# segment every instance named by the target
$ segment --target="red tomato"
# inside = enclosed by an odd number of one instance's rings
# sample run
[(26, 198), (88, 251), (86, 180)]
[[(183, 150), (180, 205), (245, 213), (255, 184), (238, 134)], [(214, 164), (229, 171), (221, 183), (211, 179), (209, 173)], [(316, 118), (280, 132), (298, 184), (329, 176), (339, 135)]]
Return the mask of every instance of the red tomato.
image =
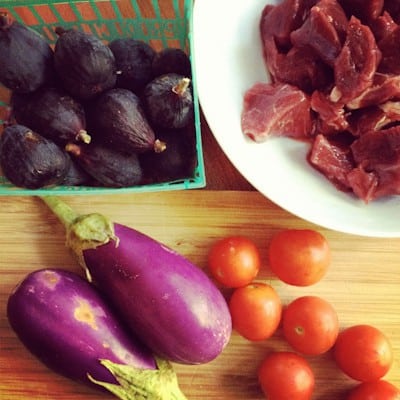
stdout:
[(393, 354), (391, 345), (388, 339), (381, 331), (374, 327), (369, 325), (356, 325), (343, 330), (338, 337), (334, 349), (334, 357), (337, 364), (342, 371), (350, 377), (356, 380), (363, 382), (377, 380), (384, 376), (389, 370), (393, 361)]
[(255, 282), (245, 286), (235, 289), (229, 301), (229, 307), (232, 318), (233, 327), (237, 332), (248, 340), (257, 341), (263, 340), (273, 335), (279, 325), (282, 311), (282, 307), (280, 298), (272, 286), (267, 284)]
[(377, 381), (365, 382), (361, 383), (351, 390), (347, 400), (400, 400), (400, 390), (390, 383), (386, 381), (382, 380), (375, 380)]
[(330, 303), (320, 297), (314, 296), (304, 296), (296, 299), (289, 303), (283, 312), (282, 321), (283, 334), (288, 343), (297, 351), (303, 354), (310, 355), (318, 355), (326, 352), (333, 347), (339, 333), (339, 323), (336, 311)]
[(208, 263), (209, 269), (214, 279), (226, 287), (235, 288), (247, 285), (256, 277), (259, 271), (261, 262), (258, 247), (249, 239), (242, 236), (234, 236), (224, 238), (214, 243), (209, 252), (208, 259)]
[(303, 357), (291, 352), (276, 352), (268, 355), (262, 362), (258, 372), (258, 379), (265, 395), (268, 400), (307, 400), (311, 399), (315, 384), (315, 380), (313, 372), (308, 363)]
[(325, 274), (331, 261), (331, 254), (329, 245), (325, 237), (317, 231), (309, 229), (286, 229), (275, 234), (272, 239), (269, 246), (269, 261), (271, 269), (279, 279), (289, 284), (299, 286), (308, 286), (320, 281)]

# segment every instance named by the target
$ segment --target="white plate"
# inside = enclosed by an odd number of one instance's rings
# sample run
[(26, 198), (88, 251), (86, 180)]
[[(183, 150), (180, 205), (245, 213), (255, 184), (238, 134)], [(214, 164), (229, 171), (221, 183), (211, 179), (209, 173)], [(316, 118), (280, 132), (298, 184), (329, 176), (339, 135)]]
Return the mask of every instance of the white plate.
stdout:
[(400, 196), (395, 196), (366, 204), (353, 196), (339, 191), (319, 173), (309, 165), (306, 159), (307, 145), (288, 138), (272, 138), (261, 144), (252, 142), (244, 137), (241, 130), (240, 120), (244, 92), (257, 81), (268, 81), (268, 76), (263, 62), (258, 28), (261, 12), (266, 3), (274, 4), (278, 1), (252, 0), (235, 1), (229, 0), (199, 0), (195, 2), (193, 17), (193, 30), (194, 58), (200, 103), (208, 124), (221, 148), (240, 173), (260, 192), (282, 208), (301, 218), (327, 228), (347, 233), (375, 237), (400, 237)]

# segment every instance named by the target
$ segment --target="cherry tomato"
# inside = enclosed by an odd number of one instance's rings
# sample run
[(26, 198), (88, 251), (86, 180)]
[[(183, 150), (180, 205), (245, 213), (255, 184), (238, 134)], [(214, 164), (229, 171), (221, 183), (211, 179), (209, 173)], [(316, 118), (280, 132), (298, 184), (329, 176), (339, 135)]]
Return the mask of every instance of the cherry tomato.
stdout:
[(339, 323), (336, 311), (330, 303), (320, 297), (314, 296), (304, 296), (296, 299), (287, 305), (283, 312), (282, 321), (283, 334), (288, 343), (297, 351), (303, 354), (310, 355), (317, 355), (325, 353), (333, 347), (339, 333)]
[(226, 287), (235, 288), (247, 285), (257, 276), (261, 264), (259, 251), (255, 244), (248, 238), (241, 236), (232, 236), (221, 239), (214, 243), (209, 252), (208, 259), (208, 263), (209, 269), (214, 279)]
[(365, 382), (361, 383), (351, 390), (347, 400), (400, 400), (400, 390), (390, 383), (384, 380), (375, 380), (377, 381)]
[(241, 335), (247, 339), (253, 341), (260, 341), (272, 336), (278, 327), (280, 322), (282, 311), (282, 306), (280, 298), (273, 287), (265, 283), (259, 283), (255, 282), (245, 286), (235, 289), (229, 301), (229, 307), (232, 318), (232, 324), (234, 329)]
[(377, 380), (384, 376), (389, 370), (393, 361), (393, 354), (391, 345), (388, 339), (381, 331), (374, 327), (369, 325), (355, 325), (340, 332), (334, 347), (334, 357), (337, 364), (342, 371), (350, 377), (356, 380), (363, 382)]
[(324, 276), (331, 262), (331, 254), (329, 245), (325, 237), (317, 231), (309, 229), (286, 229), (275, 234), (272, 239), (269, 246), (269, 260), (270, 268), (279, 279), (289, 284), (297, 286), (308, 286), (316, 283)]
[(311, 399), (315, 384), (315, 380), (313, 372), (307, 361), (303, 357), (292, 352), (276, 352), (268, 355), (262, 362), (258, 372), (258, 379), (265, 396), (269, 400), (281, 400), (285, 399), (296, 400), (307, 400)]

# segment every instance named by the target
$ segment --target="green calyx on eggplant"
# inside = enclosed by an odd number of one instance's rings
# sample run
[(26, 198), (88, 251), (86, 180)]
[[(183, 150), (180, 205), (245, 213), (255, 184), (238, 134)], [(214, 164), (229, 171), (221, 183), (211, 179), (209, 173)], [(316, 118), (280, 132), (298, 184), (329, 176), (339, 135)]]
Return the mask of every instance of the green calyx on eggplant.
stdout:
[(147, 84), (143, 93), (143, 102), (145, 111), (149, 119), (150, 123), (162, 128), (173, 129), (181, 128), (187, 125), (192, 118), (193, 114), (193, 98), (190, 87), (191, 80), (187, 77), (173, 73), (169, 73), (157, 77)]
[(75, 97), (81, 100), (88, 100), (93, 98), (102, 92), (115, 86), (117, 77), (115, 60), (114, 56), (109, 47), (102, 42), (98, 37), (81, 31), (72, 29), (66, 30), (60, 27), (56, 27), (56, 32), (59, 36), (56, 42), (54, 53), (54, 62), (56, 70), (65, 90)]
[(113, 306), (131, 331), (156, 355), (167, 360), (187, 364), (200, 364), (209, 362), (219, 356), (229, 341), (232, 330), (232, 322), (226, 301), (222, 294), (205, 272), (177, 252), (152, 238), (136, 230), (121, 224), (113, 223), (106, 217), (99, 213), (84, 215), (77, 214), (66, 204), (55, 196), (45, 196), (41, 198), (65, 225), (67, 238), (66, 245), (73, 251), (84, 270), (89, 281), (93, 283)]
[(70, 164), (70, 159), (66, 153), (53, 142), (33, 131), (29, 128), (22, 125), (12, 125), (5, 128), (0, 138), (0, 164), (3, 172), (7, 179), (16, 186), (33, 189), (59, 184), (62, 182), (68, 171)]
[(44, 38), (44, 37), (32, 29), (14, 20), (5, 12), (0, 12), (0, 82), (6, 87), (14, 92), (23, 93), (27, 93), (32, 92), (44, 85), (54, 82), (55, 73), (53, 61), (53, 50)]
[(155, 56), (156, 52), (151, 46), (143, 41), (131, 38), (119, 38), (110, 42), (109, 46), (115, 57), (117, 69), (117, 82), (116, 86), (130, 90), (137, 94), (140, 94), (144, 87), (153, 78), (152, 69), (152, 63)]
[(65, 146), (66, 150), (84, 171), (94, 178), (101, 186), (118, 188), (123, 187), (135, 186), (141, 183), (143, 174), (141, 166), (138, 157), (135, 153), (128, 154), (119, 151), (102, 144), (96, 143), (92, 143), (88, 145), (70, 143)]
[(151, 151), (160, 152), (165, 150), (166, 144), (156, 139), (154, 131), (148, 121), (141, 104), (139, 97), (130, 90), (121, 88), (114, 88), (105, 92), (88, 107), (88, 118), (92, 136), (116, 149), (126, 152), (141, 153), (147, 151)]
[(23, 95), (13, 95), (11, 99), (12, 113), (17, 123), (28, 126), (36, 132), (60, 145), (64, 145), (69, 142), (77, 142), (90, 143), (91, 139), (90, 135), (86, 132), (86, 120), (84, 106), (61, 89), (49, 87), (44, 87), (32, 93)]
[(178, 385), (176, 374), (168, 361), (155, 357), (149, 349), (129, 333), (106, 301), (96, 288), (80, 276), (72, 272), (56, 268), (48, 268), (31, 272), (16, 286), (8, 298), (7, 307), (7, 317), (11, 327), (28, 350), (53, 371), (68, 378), (102, 390), (106, 389), (122, 400), (145, 398), (151, 400), (186, 400)]

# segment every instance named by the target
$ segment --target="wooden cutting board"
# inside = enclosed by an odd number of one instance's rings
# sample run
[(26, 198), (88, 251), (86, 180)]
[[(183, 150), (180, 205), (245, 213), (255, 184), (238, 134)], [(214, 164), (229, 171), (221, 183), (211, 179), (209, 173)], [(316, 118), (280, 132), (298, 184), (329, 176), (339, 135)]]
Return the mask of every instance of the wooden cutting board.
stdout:
[[(189, 258), (201, 268), (205, 268), (208, 249), (216, 239), (233, 234), (247, 235), (259, 245), (264, 264), (258, 279), (272, 283), (286, 303), (298, 296), (309, 294), (322, 296), (336, 307), (342, 327), (360, 323), (374, 324), (387, 334), (393, 346), (395, 361), (386, 379), (400, 387), (400, 239), (374, 239), (338, 233), (315, 226), (297, 218), (274, 205), (257, 192), (202, 191), (192, 191), (110, 196), (76, 196), (63, 198), (80, 213), (97, 211), (109, 216), (112, 220), (136, 228), (173, 248)], [(0, 400), (76, 400), (113, 399), (113, 395), (103, 394), (54, 374), (31, 356), (18, 340), (8, 325), (5, 310), (8, 295), (16, 284), (29, 272), (43, 267), (60, 267), (80, 272), (79, 267), (64, 245), (64, 228), (39, 199), (31, 197), (0, 197), (0, 220)], [(215, 361), (199, 366), (174, 365), (182, 389), (189, 400), (218, 399), (263, 400), (256, 378), (257, 367), (265, 355), (272, 350), (288, 349), (279, 330), (271, 339), (258, 343), (248, 342), (234, 333), (226, 350)], [(268, 270), (267, 247), (272, 234), (284, 228), (316, 228), (329, 239), (333, 255), (332, 265), (326, 276), (319, 284), (306, 288), (291, 287), (276, 280)], [(316, 388), (314, 399), (338, 400), (345, 399), (345, 391), (355, 383), (336, 369), (330, 354), (308, 358), (316, 374)]]

